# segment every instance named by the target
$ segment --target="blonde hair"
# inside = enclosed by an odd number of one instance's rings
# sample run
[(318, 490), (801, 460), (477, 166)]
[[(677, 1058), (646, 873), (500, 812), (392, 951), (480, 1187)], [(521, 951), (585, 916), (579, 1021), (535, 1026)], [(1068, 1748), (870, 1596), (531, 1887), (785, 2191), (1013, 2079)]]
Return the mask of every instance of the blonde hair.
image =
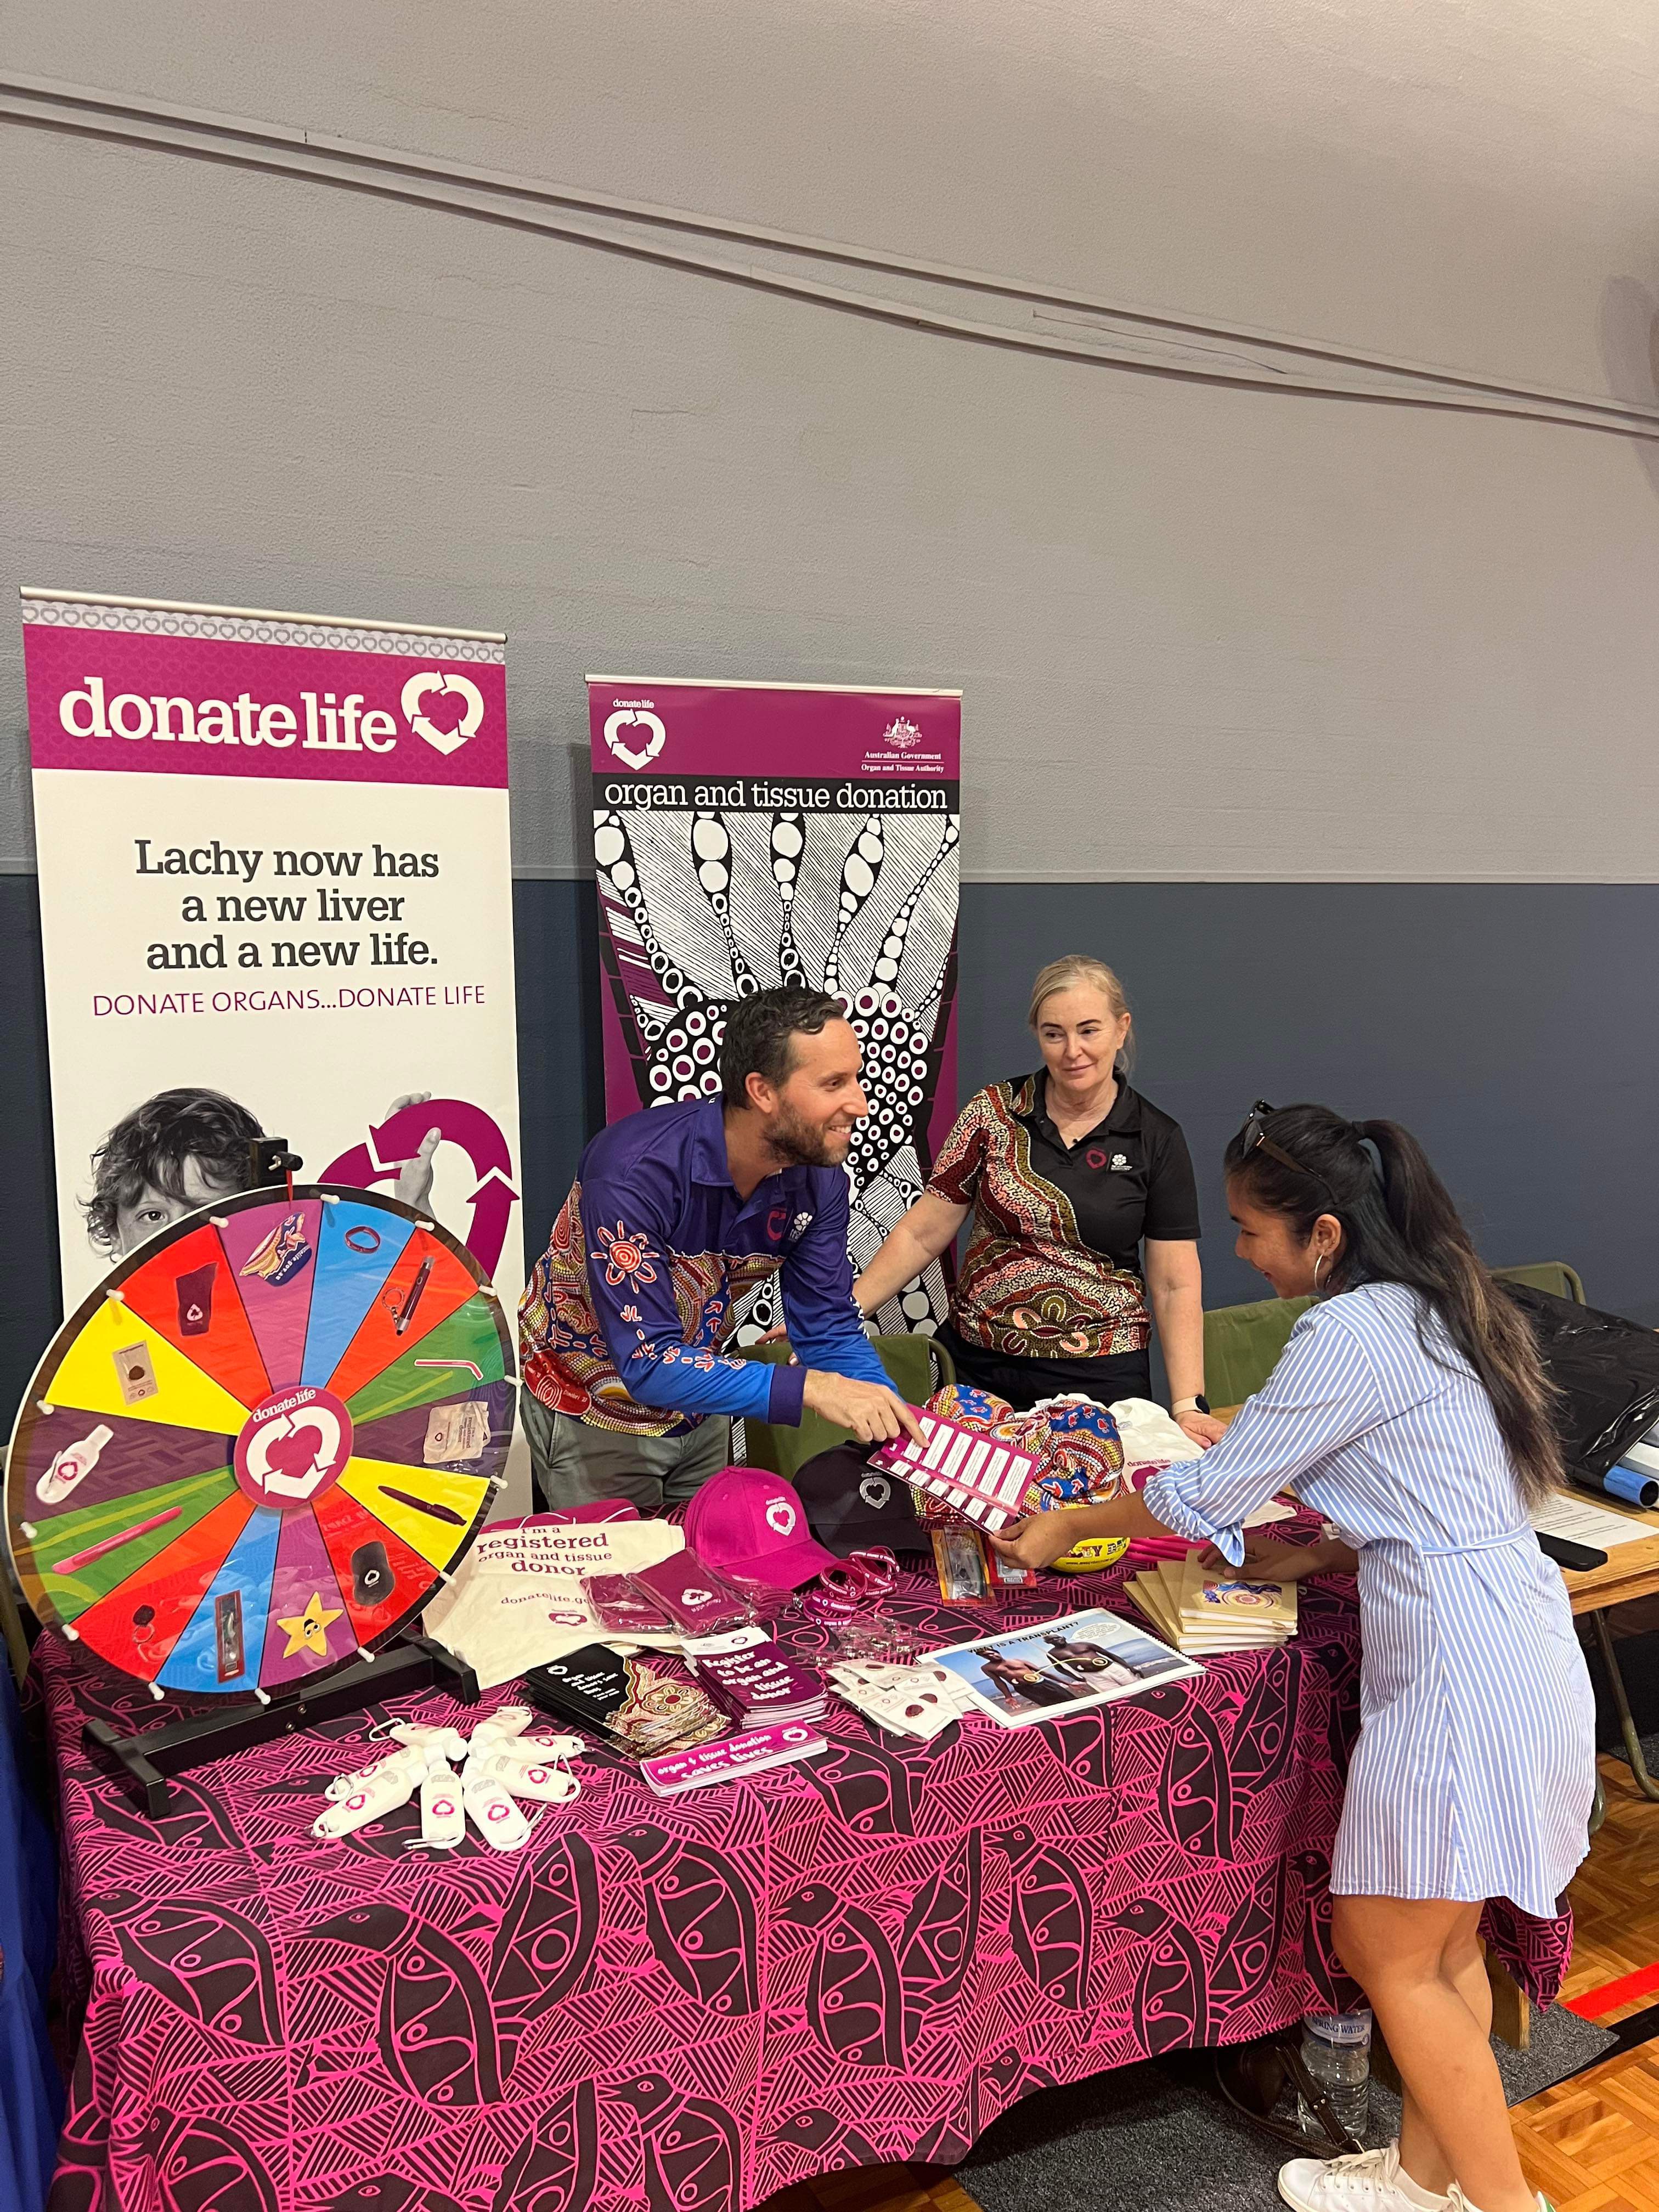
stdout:
[[(1041, 1008), (1047, 998), (1059, 992), (1080, 986), (1097, 989), (1106, 998), (1114, 1018), (1120, 1020), (1131, 1012), (1120, 978), (1109, 966), (1092, 956), (1072, 953), (1045, 964), (1034, 980), (1028, 1012), (1028, 1025), (1035, 1033), (1037, 1030)], [(1132, 1029), (1118, 1056), (1118, 1065), (1127, 1068), (1133, 1064), (1134, 1039)]]

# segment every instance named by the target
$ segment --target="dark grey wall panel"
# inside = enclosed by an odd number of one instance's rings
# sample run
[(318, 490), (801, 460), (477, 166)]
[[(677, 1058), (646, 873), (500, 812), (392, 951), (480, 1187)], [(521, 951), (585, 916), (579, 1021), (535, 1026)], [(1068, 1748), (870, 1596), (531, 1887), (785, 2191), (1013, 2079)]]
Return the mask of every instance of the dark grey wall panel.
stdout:
[[(1218, 1166), (1222, 1147), (1254, 1098), (1320, 1098), (1353, 1115), (1392, 1115), (1423, 1139), (1493, 1263), (1559, 1256), (1579, 1267), (1594, 1303), (1659, 1322), (1652, 1132), (1659, 1092), (1659, 1038), (1648, 981), (1659, 932), (1659, 886), (982, 884), (964, 887), (962, 915), (961, 1073), (963, 1090), (1032, 1064), (1036, 1049), (1023, 1022), (1029, 981), (1038, 964), (1064, 951), (1091, 950), (1119, 968), (1136, 1012), (1141, 1087), (1185, 1125), (1200, 1178), (1208, 1302), (1255, 1297), (1265, 1286), (1232, 1255)], [(594, 899), (591, 883), (528, 879), (515, 885), (526, 1252), (534, 1256), (601, 1109)], [(58, 1317), (52, 1167), (34, 879), (0, 876), (0, 990), (8, 1048), (0, 1072), (0, 1137), (9, 1164), (9, 1265), (0, 1279), (0, 1397), (7, 1417)]]
[(1659, 1091), (1659, 1027), (1652, 1016), (1659, 891), (1648, 886), (1392, 884), (1296, 885), (970, 885), (962, 902), (962, 1081), (963, 1089), (1033, 1061), (1036, 1049), (1023, 1024), (1028, 981), (1039, 963), (1066, 951), (1093, 951), (1119, 969), (1137, 1016), (1139, 1088), (1184, 1123), (1200, 1180), (1207, 1304), (1263, 1295), (1261, 1280), (1232, 1255), (1218, 1161), (1253, 1100), (1319, 1099), (1351, 1115), (1397, 1118), (1424, 1142), (1492, 1264), (1559, 1257), (1578, 1267), (1592, 1303), (1659, 1323), (1654, 1132)]

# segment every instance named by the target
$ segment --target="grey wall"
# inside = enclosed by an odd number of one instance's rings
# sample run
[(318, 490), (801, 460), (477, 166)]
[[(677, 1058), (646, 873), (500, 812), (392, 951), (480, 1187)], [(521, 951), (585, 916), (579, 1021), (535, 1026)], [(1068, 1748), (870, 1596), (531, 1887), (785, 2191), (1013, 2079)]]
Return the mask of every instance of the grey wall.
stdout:
[[(1655, 880), (1659, 546), (1655, 486), (1634, 442), (1581, 429), (1171, 381), (981, 343), (993, 328), (1092, 341), (1092, 310), (969, 295), (768, 246), (761, 226), (1555, 393), (1656, 400), (1648, 343), (1659, 282), (1659, 18), (1645, 0), (1464, 0), (1455, 9), (1378, 9), (1372, 1), (915, 0), (720, 0), (720, 3), (287, 0), (216, 12), (184, 0), (22, 0), (7, 21), (9, 66), (199, 109), (327, 133), (725, 219), (731, 239), (667, 233), (675, 246), (960, 314), (981, 337), (955, 339), (328, 183), (15, 126), (0, 130), (0, 383), (12, 432), (0, 576), (97, 589), (505, 628), (511, 633), (518, 862), (543, 872), (580, 865), (566, 750), (581, 738), (585, 667), (963, 686), (966, 870), (990, 879)], [(0, 856), (29, 851), (16, 629), (0, 624)], [(1183, 360), (1238, 366), (1248, 346), (1196, 340)]]

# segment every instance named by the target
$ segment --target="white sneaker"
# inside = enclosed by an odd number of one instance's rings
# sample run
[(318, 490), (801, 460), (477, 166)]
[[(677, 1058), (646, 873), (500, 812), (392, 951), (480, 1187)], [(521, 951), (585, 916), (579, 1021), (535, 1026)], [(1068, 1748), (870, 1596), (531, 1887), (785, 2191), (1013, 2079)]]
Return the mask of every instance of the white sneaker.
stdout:
[[(1422, 2206), (1399, 2186), (1399, 2145), (1392, 2142), (1388, 2148), (1340, 2156), (1331, 2160), (1303, 2159), (1289, 2162), (1280, 2169), (1277, 2180), (1280, 2196), (1297, 2212), (1422, 2212)], [(1449, 2198), (1435, 2198), (1438, 2205), (1449, 2206)]]

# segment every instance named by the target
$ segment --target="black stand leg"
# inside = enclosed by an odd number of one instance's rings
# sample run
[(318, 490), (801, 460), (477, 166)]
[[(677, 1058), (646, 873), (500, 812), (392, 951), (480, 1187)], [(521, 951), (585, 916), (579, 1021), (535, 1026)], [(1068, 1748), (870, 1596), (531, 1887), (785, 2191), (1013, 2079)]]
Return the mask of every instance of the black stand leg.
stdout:
[(430, 1638), (410, 1636), (392, 1642), (374, 1660), (361, 1662), (320, 1679), (314, 1687), (261, 1705), (238, 1705), (233, 1712), (184, 1718), (139, 1734), (123, 1735), (101, 1720), (88, 1720), (83, 1725), (82, 1745), (97, 1765), (127, 1784), (149, 1817), (157, 1819), (168, 1810), (167, 1778), (307, 1727), (404, 1696), (434, 1689), (471, 1705), (481, 1694), (472, 1670)]
[(1638, 1790), (1648, 1801), (1659, 1802), (1659, 1784), (1648, 1770), (1604, 1610), (1596, 1612), (1590, 1616), (1601, 1655), (1611, 1686), (1628, 1759)]

